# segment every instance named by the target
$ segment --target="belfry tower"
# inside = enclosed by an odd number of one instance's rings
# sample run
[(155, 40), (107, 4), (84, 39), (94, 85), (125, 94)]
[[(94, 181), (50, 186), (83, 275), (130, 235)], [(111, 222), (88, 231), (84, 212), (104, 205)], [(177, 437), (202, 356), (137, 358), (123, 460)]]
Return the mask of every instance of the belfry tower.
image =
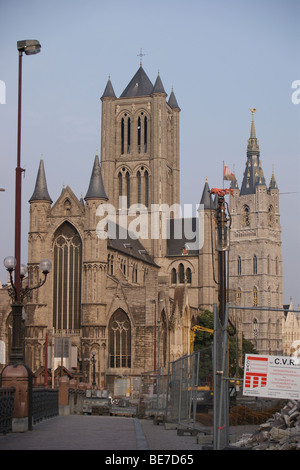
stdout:
[(267, 186), (260, 158), (259, 142), (256, 136), (254, 117), (255, 109), (251, 109), (252, 115), (251, 129), (247, 147), (247, 158), (242, 183), (240, 191), (236, 179), (231, 186), (235, 195), (230, 197), (230, 212), (232, 217), (231, 238), (229, 257), (229, 287), (231, 294), (231, 304), (236, 306), (255, 307), (250, 310), (232, 310), (231, 316), (235, 316), (238, 332), (253, 343), (256, 349), (262, 354), (277, 354), (282, 352), (281, 327), (281, 312), (261, 310), (257, 307), (272, 308), (281, 308), (283, 303), (283, 285), (280, 218), (279, 209), (279, 192), (274, 174), (272, 174), (269, 185)]

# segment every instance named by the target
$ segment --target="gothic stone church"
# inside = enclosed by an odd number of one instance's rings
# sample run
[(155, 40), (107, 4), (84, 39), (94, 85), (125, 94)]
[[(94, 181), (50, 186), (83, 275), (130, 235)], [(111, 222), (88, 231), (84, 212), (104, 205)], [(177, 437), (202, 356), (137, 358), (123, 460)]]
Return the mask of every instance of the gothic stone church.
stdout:
[[(199, 314), (206, 309), (212, 310), (214, 302), (218, 300), (217, 265), (212, 231), (215, 206), (206, 181), (199, 197), (203, 210), (202, 224), (204, 244), (198, 248), (187, 238), (184, 229), (181, 237), (174, 236), (175, 217), (171, 215), (167, 237), (165, 230), (166, 219), (161, 208), (179, 204), (179, 154), (180, 110), (173, 91), (168, 98), (159, 74), (153, 85), (141, 66), (118, 99), (109, 78), (102, 97), (101, 142), (101, 165), (97, 154), (91, 165), (91, 175), (84, 198), (78, 198), (68, 185), (54, 204), (48, 193), (44, 164), (41, 159), (34, 191), (30, 201), (30, 223), (28, 243), (28, 283), (33, 286), (39, 281), (39, 261), (47, 256), (52, 262), (52, 269), (45, 286), (33, 292), (26, 305), (26, 363), (35, 371), (45, 364), (46, 334), (50, 346), (54, 340), (58, 347), (64, 337), (63, 347), (53, 349), (48, 355), (56, 367), (61, 364), (61, 356), (69, 371), (81, 370), (85, 381), (92, 381), (91, 356), (95, 353), (96, 384), (112, 391), (116, 377), (138, 378), (142, 372), (168, 366), (168, 362), (190, 352), (190, 331)], [(241, 191), (235, 186), (235, 197), (232, 205), (234, 238), (231, 268), (232, 286), (236, 302), (245, 302), (249, 289), (257, 289), (257, 301), (271, 289), (272, 295), (278, 290), (278, 301), (281, 302), (282, 282), (280, 276), (276, 284), (273, 274), (263, 278), (259, 277), (259, 270), (271, 270), (276, 246), (278, 269), (281, 269), (279, 216), (278, 211), (278, 191), (274, 184), (268, 190), (261, 176), (257, 148), (248, 150), (246, 176)], [(131, 223), (130, 210), (133, 206), (140, 208), (149, 228), (156, 207), (157, 236), (130, 236), (130, 232), (120, 234), (124, 219)], [(117, 236), (112, 236), (109, 229), (106, 237), (100, 237), (97, 229), (100, 219), (101, 207), (115, 207)], [(247, 259), (255, 257), (257, 261), (255, 273), (246, 271)], [(259, 229), (257, 215), (263, 219), (263, 229)], [(255, 240), (255, 248), (249, 250), (249, 241)], [(244, 216), (242, 227), (235, 220)], [(257, 144), (255, 136), (251, 136), (250, 142)], [(234, 272), (239, 269), (238, 258), (242, 264), (241, 271)], [(272, 241), (268, 247), (268, 233)]]

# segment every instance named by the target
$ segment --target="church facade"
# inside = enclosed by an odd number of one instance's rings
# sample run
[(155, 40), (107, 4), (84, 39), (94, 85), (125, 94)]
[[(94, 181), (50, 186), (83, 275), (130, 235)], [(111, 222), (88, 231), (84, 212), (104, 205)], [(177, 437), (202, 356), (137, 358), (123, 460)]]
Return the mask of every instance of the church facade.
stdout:
[[(38, 264), (40, 259), (47, 257), (52, 261), (52, 268), (45, 286), (33, 292), (26, 306), (26, 360), (34, 372), (45, 363), (46, 333), (51, 346), (54, 337), (55, 346), (50, 354), (56, 366), (62, 362), (69, 370), (80, 367), (87, 382), (92, 380), (91, 358), (94, 353), (96, 383), (111, 390), (116, 377), (139, 377), (141, 372), (155, 370), (159, 367), (166, 367), (168, 362), (190, 352), (190, 332), (200, 309), (210, 308), (217, 299), (217, 288), (212, 278), (211, 236), (204, 236), (205, 243), (202, 251), (193, 241), (195, 230), (190, 238), (183, 229), (180, 236), (176, 236), (178, 227), (182, 228), (182, 219), (176, 219), (179, 202), (179, 108), (173, 90), (168, 100), (159, 74), (153, 86), (142, 65), (118, 99), (109, 78), (102, 97), (101, 164), (98, 154), (91, 163), (91, 177), (85, 197), (78, 199), (68, 185), (54, 204), (48, 193), (44, 161), (40, 162), (35, 188), (30, 201), (30, 225), (28, 241), (28, 260), (29, 284), (34, 285), (38, 279)], [(207, 182), (199, 198), (205, 207), (206, 231), (210, 226), (212, 208)], [(197, 225), (198, 216), (191, 219), (190, 230)]]
[[(155, 370), (190, 352), (191, 327), (196, 323), (198, 315), (218, 302), (218, 267), (214, 236), (214, 217), (216, 206), (206, 181), (199, 197), (200, 210), (186, 225), (178, 211), (180, 200), (180, 157), (179, 153), (180, 111), (173, 89), (168, 100), (160, 75), (153, 85), (141, 65), (121, 95), (117, 97), (109, 78), (102, 97), (101, 142), (101, 160), (97, 154), (91, 162), (91, 174), (85, 197), (78, 198), (69, 186), (65, 186), (54, 204), (48, 192), (44, 162), (40, 161), (35, 187), (30, 202), (30, 219), (28, 239), (28, 286), (37, 285), (39, 278), (39, 262), (43, 257), (52, 260), (52, 269), (44, 286), (32, 292), (26, 303), (25, 359), (34, 372), (45, 365), (46, 350), (49, 362), (55, 368), (62, 363), (70, 371), (80, 371), (83, 381), (92, 382), (93, 370), (91, 358), (95, 358), (95, 384), (113, 392), (115, 379), (122, 377), (136, 379), (142, 372)], [(232, 222), (229, 261), (229, 284), (233, 305), (257, 305), (282, 304), (282, 281), (278, 189), (274, 177), (267, 189), (260, 165), (258, 143), (252, 123), (247, 155), (246, 171), (240, 192), (236, 181), (232, 184), (234, 195), (230, 200)], [(254, 319), (266, 333), (277, 330), (277, 317), (266, 313), (248, 314), (242, 318), (236, 310), (234, 319), (240, 319), (239, 330), (252, 340)], [(2, 338), (9, 350), (8, 330), (9, 316), (7, 311), (1, 327)], [(278, 351), (279, 345), (268, 342), (260, 350)]]

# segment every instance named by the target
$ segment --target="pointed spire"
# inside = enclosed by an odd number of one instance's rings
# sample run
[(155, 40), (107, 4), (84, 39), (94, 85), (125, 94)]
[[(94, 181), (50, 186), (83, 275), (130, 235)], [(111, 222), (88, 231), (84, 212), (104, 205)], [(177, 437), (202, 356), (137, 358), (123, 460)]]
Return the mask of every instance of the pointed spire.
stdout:
[(252, 112), (252, 117), (250, 133), (250, 137), (248, 140), (247, 152), (259, 152), (259, 145), (258, 140), (256, 137), (255, 125), (254, 120), (254, 114), (256, 111), (256, 109), (254, 108), (250, 108), (251, 114)]
[(272, 175), (270, 180), (269, 189), (278, 189), (277, 183), (274, 173), (274, 167), (272, 170)]
[(103, 199), (108, 200), (108, 198), (105, 192), (105, 191), (102, 178), (100, 165), (99, 160), (99, 156), (96, 154), (95, 158), (89, 186), (87, 193), (84, 199), (86, 200), (89, 199)]
[(254, 114), (256, 111), (256, 109), (254, 108), (250, 108), (250, 110), (252, 113), (252, 118), (251, 127), (250, 138), (252, 139), (256, 139), (255, 125), (254, 120)]
[(29, 201), (29, 202), (38, 201), (48, 201), (52, 204), (52, 200), (50, 197), (48, 192), (46, 179), (43, 158), (41, 157), (39, 168), (36, 180), (35, 188), (32, 196)]
[(206, 177), (206, 180), (203, 191), (201, 199), (200, 204), (204, 206), (204, 209), (212, 209), (214, 208), (212, 203), (210, 190)]
[(116, 98), (116, 96), (109, 76), (106, 86), (106, 87), (103, 94), (101, 98), (101, 101), (104, 98)]
[(250, 108), (252, 115), (251, 127), (250, 132), (250, 138), (248, 139), (247, 150), (247, 159), (241, 188), (240, 195), (249, 194), (255, 194), (256, 190), (256, 186), (260, 184), (265, 185), (265, 180), (260, 160), (260, 156), (259, 143), (256, 134), (254, 120), (254, 114), (257, 110), (254, 108)]
[(168, 103), (170, 107), (174, 109), (178, 109), (180, 110), (179, 106), (176, 99), (173, 89), (173, 87), (169, 98), (169, 99)]
[(166, 95), (167, 95), (164, 89), (164, 87), (161, 80), (159, 72), (155, 83), (153, 89), (152, 94), (157, 93), (162, 93)]

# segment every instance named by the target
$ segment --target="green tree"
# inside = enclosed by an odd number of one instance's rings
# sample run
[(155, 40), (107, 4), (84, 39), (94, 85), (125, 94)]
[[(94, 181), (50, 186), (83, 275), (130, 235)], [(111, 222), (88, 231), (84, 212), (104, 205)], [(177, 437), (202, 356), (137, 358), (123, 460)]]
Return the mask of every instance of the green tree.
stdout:
[[(229, 367), (229, 377), (243, 377), (243, 367), (237, 366), (238, 362), (244, 363), (244, 360), (240, 361), (241, 355), (250, 354), (258, 354), (251, 342), (242, 337), (242, 345), (238, 344), (236, 332), (233, 327), (229, 323), (228, 330)], [(213, 335), (206, 331), (196, 330), (194, 340), (194, 351), (198, 351), (207, 348), (213, 344)], [(207, 310), (198, 316), (197, 324), (205, 328), (213, 330), (214, 324), (213, 313)]]

